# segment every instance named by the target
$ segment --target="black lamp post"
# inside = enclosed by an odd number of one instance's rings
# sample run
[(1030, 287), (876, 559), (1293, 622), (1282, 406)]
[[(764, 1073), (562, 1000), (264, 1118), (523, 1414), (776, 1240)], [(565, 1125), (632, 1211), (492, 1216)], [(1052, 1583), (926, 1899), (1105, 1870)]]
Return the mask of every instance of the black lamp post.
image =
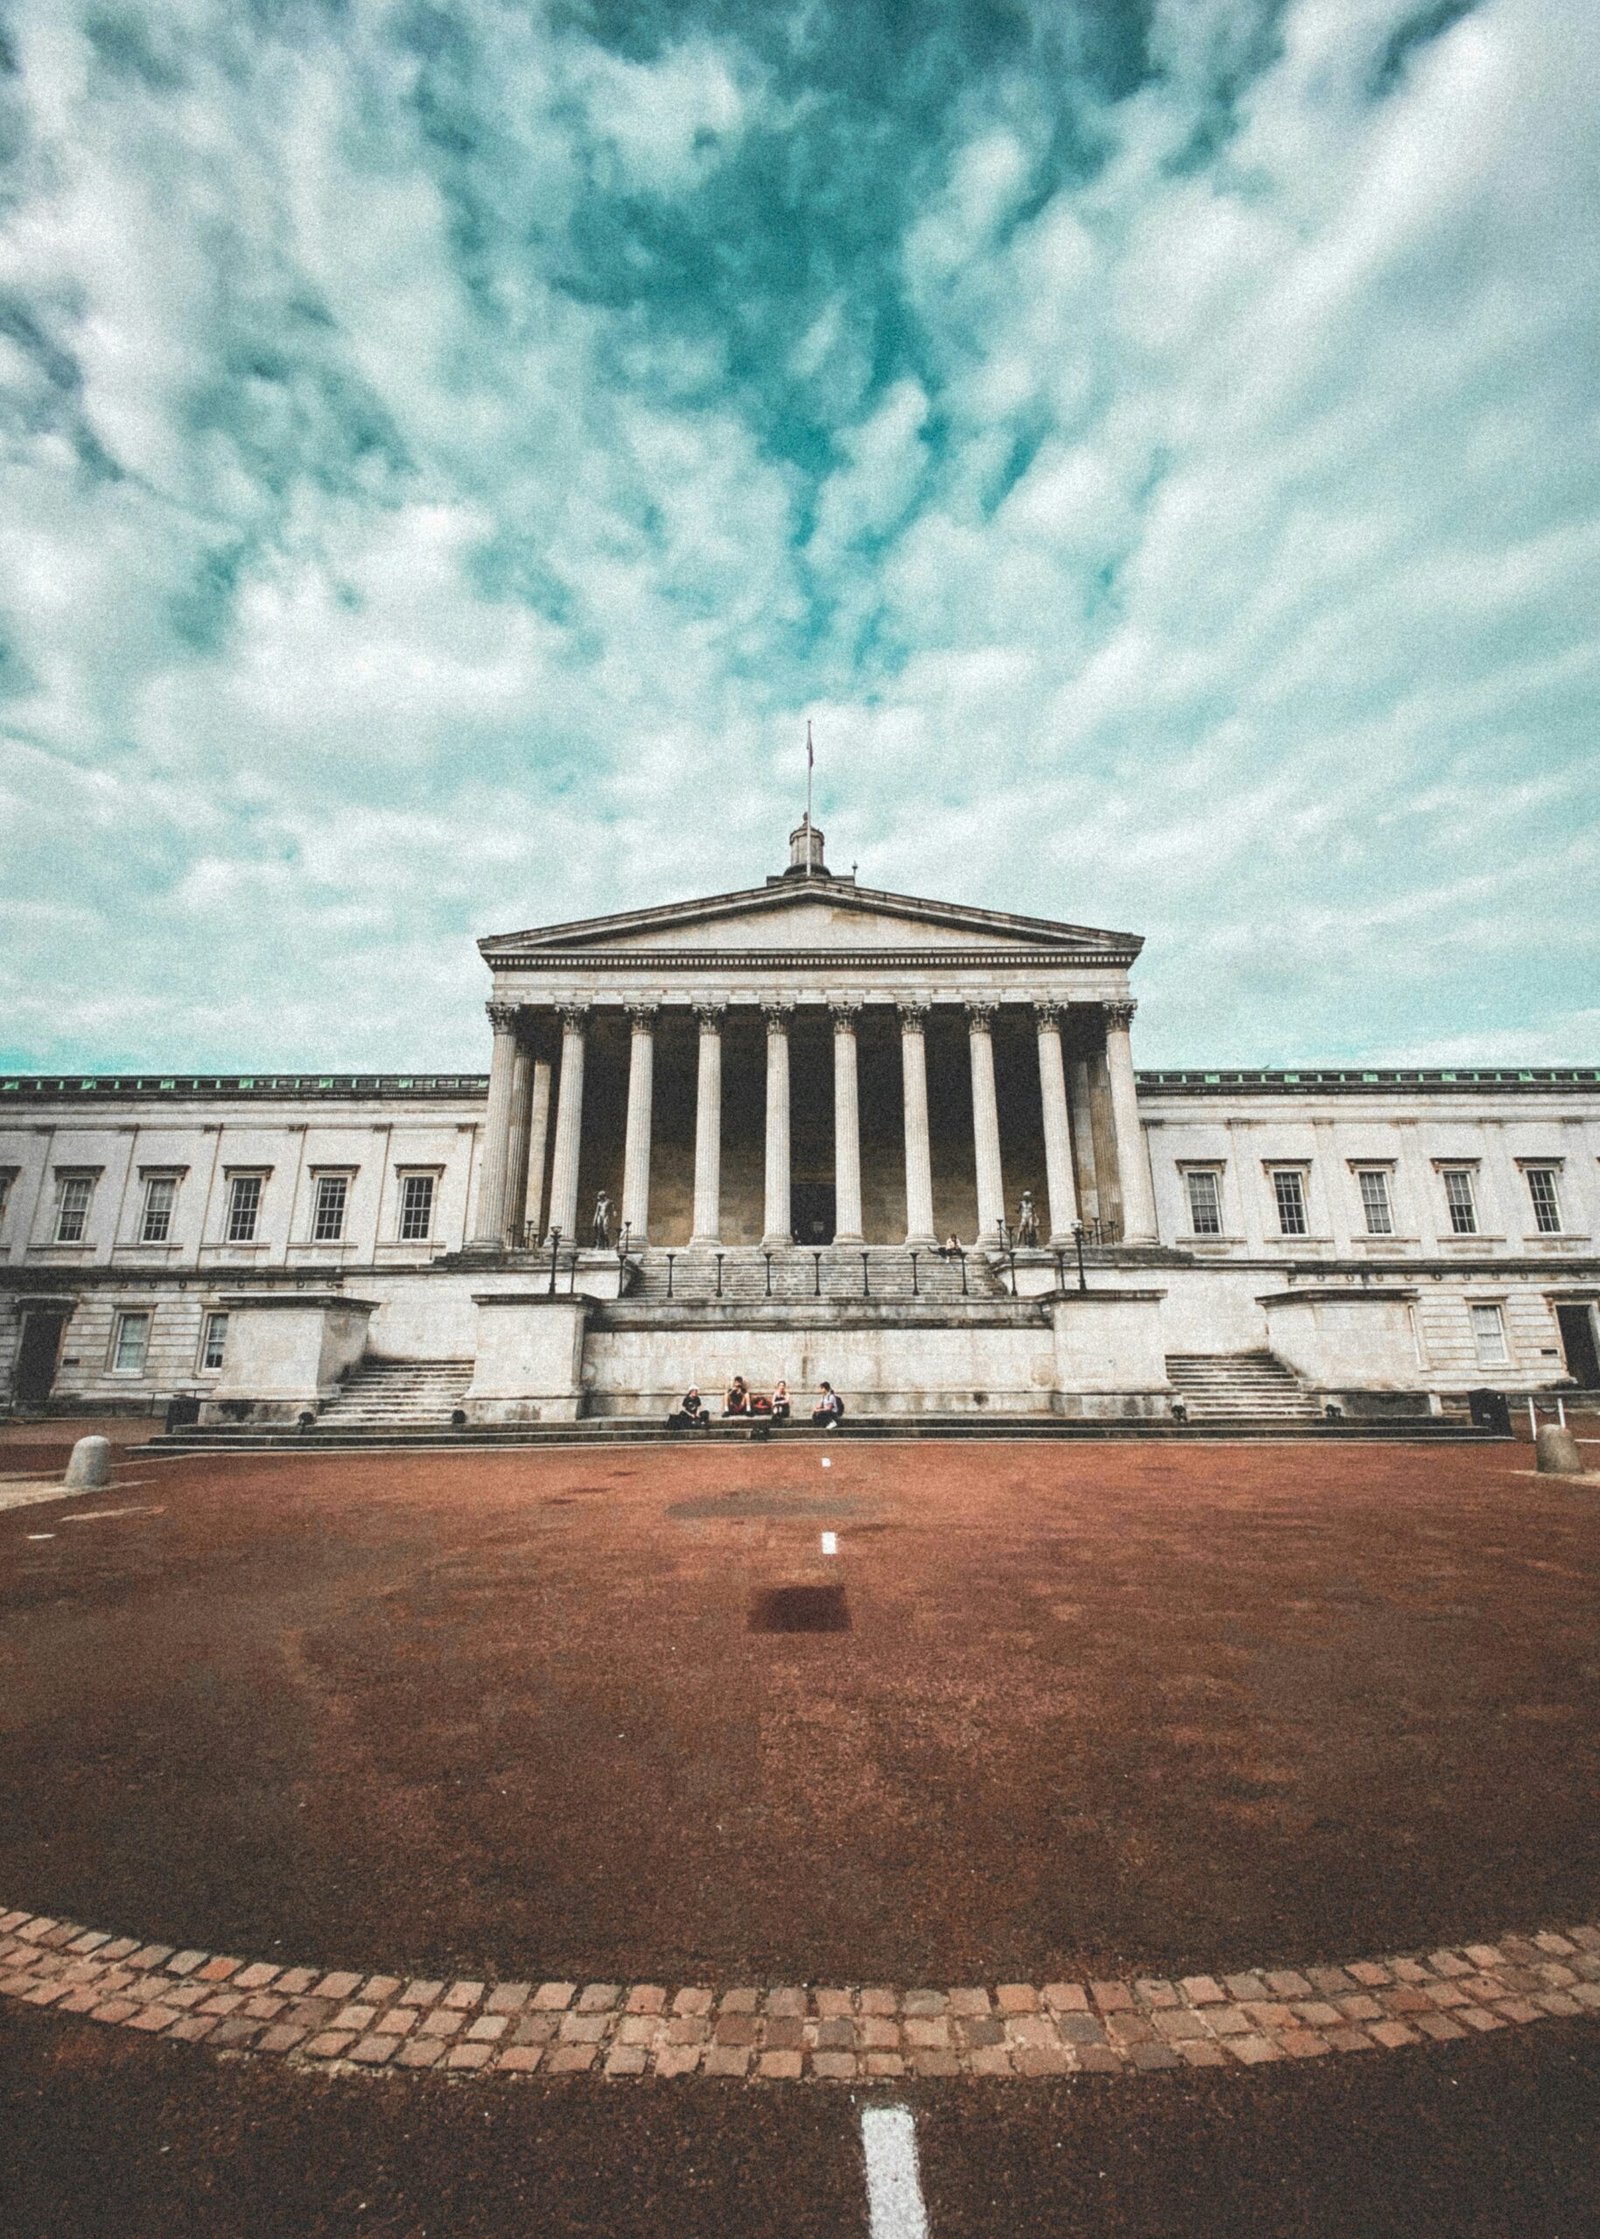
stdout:
[(549, 1285), (549, 1296), (554, 1297), (556, 1293), (557, 1271), (561, 1230), (557, 1227), (552, 1227), (550, 1234), (551, 1263)]
[(1086, 1293), (1087, 1286), (1084, 1256), (1084, 1225), (1080, 1219), (1073, 1223), (1072, 1231), (1076, 1250), (1079, 1290)]

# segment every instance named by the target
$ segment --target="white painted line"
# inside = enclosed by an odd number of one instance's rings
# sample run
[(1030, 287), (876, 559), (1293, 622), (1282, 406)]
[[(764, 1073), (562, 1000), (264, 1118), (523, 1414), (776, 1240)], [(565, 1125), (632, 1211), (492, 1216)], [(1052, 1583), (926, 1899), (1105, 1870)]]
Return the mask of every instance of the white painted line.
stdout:
[(838, 1548), (837, 1534), (832, 1531), (822, 1531), (821, 1536), (821, 1551), (824, 1556), (837, 1556)]
[(913, 2115), (905, 2106), (867, 2106), (861, 2114), (871, 2239), (928, 2239), (929, 2227), (920, 2181)]

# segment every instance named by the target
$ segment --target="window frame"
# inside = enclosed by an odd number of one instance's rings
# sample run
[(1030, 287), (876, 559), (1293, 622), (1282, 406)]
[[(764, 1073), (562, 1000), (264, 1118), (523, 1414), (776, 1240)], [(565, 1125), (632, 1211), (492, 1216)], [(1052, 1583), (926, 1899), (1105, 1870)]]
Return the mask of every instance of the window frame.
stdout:
[[(254, 1244), (261, 1241), (259, 1230), (266, 1183), (270, 1169), (231, 1169), (227, 1175), (228, 1191), (224, 1220), (223, 1241), (227, 1244)], [(248, 1227), (241, 1227), (241, 1198), (245, 1189), (253, 1189)]]
[[(1469, 1325), (1472, 1335), (1475, 1364), (1480, 1370), (1513, 1366), (1503, 1301), (1491, 1300), (1467, 1300)], [(1498, 1353), (1491, 1357), (1485, 1354), (1483, 1339), (1484, 1331), (1491, 1331), (1499, 1348)]]
[[(229, 1319), (229, 1312), (225, 1309), (203, 1311), (197, 1369), (199, 1373), (211, 1374), (220, 1372), (223, 1365)], [(210, 1357), (214, 1331), (221, 1324), (221, 1340), (217, 1347), (217, 1357), (214, 1362)]]
[[(1223, 1169), (1220, 1164), (1194, 1164), (1183, 1166), (1180, 1170), (1184, 1188), (1190, 1235), (1199, 1238), (1218, 1239), (1226, 1234), (1222, 1196)], [(1202, 1222), (1195, 1198), (1195, 1186), (1197, 1182), (1210, 1188), (1212, 1202), (1208, 1210), (1215, 1223), (1213, 1227)]]
[[(152, 1245), (165, 1245), (173, 1242), (177, 1195), (180, 1176), (174, 1172), (148, 1171), (143, 1174), (144, 1192), (140, 1215), (138, 1243)], [(165, 1218), (159, 1234), (151, 1233), (156, 1193), (166, 1189)]]
[[(107, 1372), (114, 1375), (142, 1376), (147, 1373), (155, 1310), (148, 1307), (117, 1308), (114, 1318)], [(123, 1356), (127, 1333), (136, 1324), (143, 1327), (136, 1361), (126, 1361)]]
[[(354, 1169), (327, 1169), (313, 1171), (310, 1235), (309, 1241), (316, 1244), (336, 1244), (345, 1242)], [(337, 1192), (336, 1218), (333, 1227), (323, 1228), (329, 1212), (324, 1193)]]
[[(93, 1207), (97, 1175), (88, 1173), (58, 1170), (56, 1176), (56, 1200), (52, 1239), (55, 1244), (76, 1245), (88, 1242), (89, 1222)], [(78, 1189), (84, 1193), (78, 1213), (78, 1225), (72, 1234), (65, 1233), (69, 1212), (69, 1200)]]
[[(396, 1233), (396, 1241), (400, 1243), (428, 1243), (434, 1241), (434, 1224), (436, 1219), (439, 1175), (434, 1169), (403, 1169), (398, 1172), (399, 1190)], [(426, 1213), (423, 1226), (418, 1230), (407, 1226), (411, 1218), (410, 1197), (415, 1187), (426, 1191)]]
[[(1520, 1161), (1534, 1221), (1534, 1232), (1539, 1235), (1559, 1235), (1565, 1233), (1565, 1222), (1560, 1195), (1560, 1160)], [(1549, 1219), (1545, 1218), (1546, 1208), (1541, 1205), (1536, 1183), (1542, 1183), (1547, 1191)]]
[[(1365, 1226), (1363, 1231), (1367, 1237), (1392, 1238), (1397, 1234), (1393, 1189), (1394, 1171), (1392, 1163), (1380, 1161), (1363, 1161), (1352, 1165)], [(1376, 1194), (1381, 1201), (1382, 1226), (1374, 1222), (1374, 1204), (1368, 1193), (1371, 1184), (1377, 1185)]]
[[(1266, 1170), (1269, 1187), (1278, 1222), (1278, 1239), (1294, 1241), (1311, 1236), (1310, 1169), (1305, 1161), (1281, 1161), (1268, 1164)], [(1285, 1221), (1285, 1203), (1279, 1187), (1285, 1182), (1293, 1184), (1299, 1226), (1288, 1226)]]
[[(1472, 1237), (1482, 1234), (1480, 1209), (1478, 1202), (1476, 1162), (1465, 1161), (1441, 1162), (1438, 1168), (1451, 1237)], [(1452, 1184), (1459, 1184), (1464, 1203), (1458, 1206), (1452, 1197)], [(1466, 1217), (1464, 1222), (1458, 1217), (1463, 1211)]]

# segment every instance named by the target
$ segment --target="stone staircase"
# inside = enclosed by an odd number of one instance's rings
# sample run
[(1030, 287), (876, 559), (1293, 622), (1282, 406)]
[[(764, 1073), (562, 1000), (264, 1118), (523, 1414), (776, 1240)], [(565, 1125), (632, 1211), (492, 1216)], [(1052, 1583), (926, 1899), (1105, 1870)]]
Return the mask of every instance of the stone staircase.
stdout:
[(472, 1360), (418, 1361), (366, 1359), (354, 1369), (337, 1396), (317, 1416), (318, 1431), (398, 1430), (449, 1427), (452, 1413), (460, 1408), (473, 1374)]
[(743, 1304), (806, 1299), (947, 1302), (963, 1298), (998, 1299), (1008, 1295), (985, 1256), (970, 1251), (963, 1261), (942, 1259), (932, 1250), (918, 1251), (914, 1269), (912, 1255), (901, 1247), (841, 1247), (774, 1251), (770, 1260), (756, 1247), (728, 1247), (721, 1255), (720, 1277), (715, 1252), (685, 1248), (670, 1255), (656, 1247), (645, 1253), (626, 1295), (630, 1305), (717, 1300)]
[(1175, 1354), (1167, 1356), (1166, 1369), (1176, 1397), (1182, 1401), (1190, 1423), (1236, 1422), (1257, 1424), (1270, 1423), (1314, 1422), (1321, 1419), (1321, 1408), (1287, 1366), (1268, 1350), (1220, 1355)]

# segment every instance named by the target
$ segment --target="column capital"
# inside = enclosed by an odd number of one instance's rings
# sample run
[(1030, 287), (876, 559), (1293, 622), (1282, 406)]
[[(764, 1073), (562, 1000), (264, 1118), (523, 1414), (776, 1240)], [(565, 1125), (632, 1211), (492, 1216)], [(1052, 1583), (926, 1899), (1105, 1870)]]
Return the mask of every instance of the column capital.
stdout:
[(795, 1006), (792, 1000), (774, 999), (760, 1004), (768, 1035), (786, 1035), (792, 1022)]
[(630, 1000), (623, 1005), (631, 1023), (632, 1031), (636, 1033), (653, 1031), (660, 1009), (660, 1004), (652, 1000)]
[(964, 1001), (963, 1007), (966, 1013), (970, 1031), (990, 1032), (998, 1001), (992, 998), (972, 998)]
[(1132, 998), (1107, 1003), (1102, 1006), (1106, 1025), (1124, 1028), (1129, 1028), (1138, 1005)]
[(835, 1033), (843, 1032), (854, 1033), (862, 1007), (859, 1001), (844, 999), (829, 1002), (828, 1007)]
[(586, 1030), (590, 1017), (590, 1006), (586, 1004), (570, 1003), (557, 1006), (564, 1032), (574, 1034), (581, 1034)]
[(520, 1005), (490, 1000), (485, 1006), (486, 1013), (495, 1035), (513, 1034), (517, 1031), (520, 1017)]
[(1042, 999), (1035, 999), (1032, 1005), (1037, 1026), (1041, 1029), (1059, 1029), (1070, 1006), (1064, 999)]
[(922, 1033), (925, 1029), (930, 1006), (926, 1000), (918, 998), (897, 999), (895, 1006), (899, 1019), (902, 1033)]
[(693, 1008), (698, 1021), (701, 1034), (713, 1033), (720, 1034), (727, 1007), (724, 1001), (704, 1001), (694, 1003)]

